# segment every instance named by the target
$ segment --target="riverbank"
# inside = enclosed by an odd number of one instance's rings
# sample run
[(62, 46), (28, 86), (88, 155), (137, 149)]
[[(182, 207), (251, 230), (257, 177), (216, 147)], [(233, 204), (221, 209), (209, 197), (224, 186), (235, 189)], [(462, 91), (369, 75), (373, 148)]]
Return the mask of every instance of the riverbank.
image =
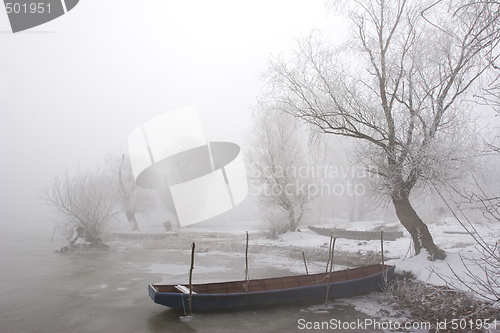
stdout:
[[(351, 305), (340, 300), (329, 303), (329, 309), (323, 310), (308, 306), (292, 306), (225, 313), (195, 314), (190, 321), (184, 321), (181, 314), (151, 301), (147, 289), (149, 283), (187, 283), (190, 258), (190, 251), (175, 249), (141, 250), (117, 250), (59, 254), (53, 251), (67, 244), (67, 240), (40, 236), (4, 237), (0, 236), (0, 266), (3, 270), (0, 279), (0, 332), (18, 333), (99, 332), (197, 332), (203, 333), (232, 332), (252, 333), (259, 332), (303, 332), (298, 321), (313, 322), (370, 320), (374, 318), (354, 309)], [(206, 252), (196, 252), (193, 283), (211, 282), (225, 280), (235, 280), (244, 278), (245, 263), (244, 254), (211, 250)], [(282, 256), (263, 254), (249, 257), (250, 278), (293, 275), (297, 273), (281, 265)], [(366, 329), (362, 332), (383, 332), (380, 330)], [(307, 330), (314, 333), (321, 330)]]
[[(338, 300), (370, 316), (387, 321), (407, 321), (411, 322), (428, 321), (434, 324), (443, 321), (459, 320), (483, 324), (489, 320), (500, 319), (495, 317), (498, 309), (488, 305), (468, 292), (468, 286), (474, 286), (473, 277), (467, 275), (467, 269), (474, 271), (474, 267), (466, 267), (463, 263), (470, 259), (479, 259), (481, 254), (472, 236), (459, 229), (453, 220), (447, 219), (429, 226), (437, 245), (447, 252), (448, 256), (444, 261), (428, 261), (424, 251), (416, 257), (412, 251), (411, 239), (406, 232), (402, 238), (392, 241), (384, 241), (384, 258), (386, 263), (396, 265), (396, 272), (400, 278), (389, 286), (389, 292), (385, 294), (376, 293), (363, 297), (361, 303), (357, 298), (342, 300)], [(329, 237), (319, 235), (306, 228), (300, 228), (300, 231), (289, 232), (274, 239), (267, 238), (266, 232), (257, 230), (250, 231), (249, 242), (250, 273), (264, 265), (286, 270), (296, 274), (305, 274), (303, 252), (310, 272), (320, 272), (325, 269), (328, 253)], [(170, 251), (175, 250), (189, 252), (192, 242), (196, 242), (196, 254), (206, 256), (213, 254), (222, 253), (244, 261), (246, 237), (244, 230), (232, 230), (226, 231), (197, 228), (193, 230), (186, 229), (162, 239), (146, 239), (142, 237), (141, 241), (125, 240), (110, 240), (111, 248), (116, 251)], [(338, 238), (336, 242), (334, 261), (335, 270), (381, 262), (381, 241), (363, 241)], [(498, 226), (486, 224), (478, 224), (475, 231), (493, 245), (500, 232)], [(395, 227), (374, 221), (355, 224), (359, 229)], [(486, 331), (475, 326), (451, 331)], [(322, 310), (332, 309), (327, 306)], [(190, 263), (185, 262), (186, 269)]]

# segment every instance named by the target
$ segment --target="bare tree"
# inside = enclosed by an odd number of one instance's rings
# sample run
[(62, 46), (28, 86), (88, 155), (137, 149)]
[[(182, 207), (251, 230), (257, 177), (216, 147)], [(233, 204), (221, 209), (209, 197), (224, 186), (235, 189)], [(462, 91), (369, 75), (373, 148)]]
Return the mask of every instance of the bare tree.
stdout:
[(136, 185), (134, 178), (130, 160), (128, 156), (124, 154), (120, 155), (108, 154), (105, 158), (105, 162), (107, 170), (115, 174), (117, 183), (116, 190), (116, 197), (122, 210), (125, 214), (130, 224), (132, 231), (139, 231), (139, 229), (136, 218), (136, 214), (146, 214), (152, 211), (156, 206), (157, 199), (152, 191), (144, 189)]
[(159, 190), (159, 194), (158, 195), (160, 203), (161, 206), (168, 215), (170, 215), (168, 219), (165, 223), (170, 223), (170, 226), (175, 225), (177, 226), (175, 227), (180, 227), (177, 212), (173, 198), (169, 187), (167, 185), (167, 187)]
[(483, 81), (483, 89), (477, 97), (482, 104), (490, 105), (495, 109), (497, 113), (500, 113), (500, 23), (499, 19), (500, 15), (500, 1), (481, 0), (477, 1), (464, 0), (457, 8), (455, 15), (469, 17), (479, 17), (479, 23), (476, 27), (476, 33), (486, 42), (484, 46), (485, 51), (484, 56), (491, 70)]
[(484, 28), (480, 11), (466, 17), (457, 15), (452, 3), (441, 1), (430, 4), (405, 0), (388, 1), (382, 0), (376, 2), (368, 1), (345, 2), (343, 9), (352, 21), (351, 40), (337, 47), (316, 31), (299, 41), (298, 48), (290, 60), (280, 58), (270, 62), (269, 71), (265, 74), (269, 84), (269, 90), (262, 100), (279, 111), (290, 114), (309, 124), (316, 135), (331, 134), (358, 139), (361, 162), (375, 166), (378, 175), (376, 185), (379, 191), (393, 202), (399, 220), (412, 236), (416, 254), (424, 247), (432, 259), (444, 259), (447, 255), (436, 246), (426, 224), (420, 218), (410, 203), (410, 194), (414, 188), (427, 184), (443, 183), (458, 178), (467, 153), (463, 148), (470, 145), (470, 132), (467, 100), (473, 92), (474, 84), (486, 69), (482, 52), (490, 43), (491, 36), (481, 34)]
[(262, 209), (262, 215), (274, 236), (289, 230), (294, 231), (300, 223), (305, 211), (305, 206), (314, 195), (310, 191), (305, 149), (303, 138), (300, 134), (300, 127), (294, 118), (286, 114), (281, 114), (263, 109), (255, 115), (254, 136), (249, 156), (251, 161), (251, 192), (257, 195), (258, 201)]
[[(450, 200), (443, 195), (438, 191), (442, 199), (448, 207), (454, 217), (473, 239), (480, 257), (467, 257), (460, 255), (464, 270), (465, 276), (461, 275), (450, 266), (450, 269), (457, 282), (451, 280), (436, 273), (449, 287), (456, 289), (461, 289), (460, 286), (465, 287), (473, 294), (497, 304), (500, 300), (500, 257), (499, 253), (500, 241), (492, 242), (488, 241), (480, 234), (464, 209), (462, 209), (464, 202), (460, 200)], [(469, 198), (461, 194), (461, 198), (468, 198), (467, 205), (480, 209), (487, 221), (491, 221), (496, 222), (500, 221), (499, 200), (498, 195), (489, 196), (477, 182), (476, 192), (470, 192)]]
[(103, 236), (110, 232), (113, 220), (120, 211), (114, 196), (113, 182), (109, 174), (101, 170), (79, 170), (72, 176), (68, 171), (62, 177), (58, 176), (50, 183), (43, 187), (41, 191), (41, 199), (52, 208), (56, 217), (55, 222), (57, 228), (67, 235), (78, 227), (83, 230), (83, 236), (86, 241), (95, 244), (101, 244)]

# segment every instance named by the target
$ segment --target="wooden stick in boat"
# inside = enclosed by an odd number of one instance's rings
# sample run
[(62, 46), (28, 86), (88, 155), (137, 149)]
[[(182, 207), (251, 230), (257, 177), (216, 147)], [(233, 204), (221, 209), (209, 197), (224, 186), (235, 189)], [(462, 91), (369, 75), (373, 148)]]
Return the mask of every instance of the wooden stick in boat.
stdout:
[(308, 271), (307, 265), (304, 252), (302, 251), (303, 258), (306, 271), (306, 275), (310, 275), (308, 273)]
[(248, 290), (248, 283), (249, 279), (248, 268), (248, 251), (249, 235), (247, 230), (246, 232), (246, 246), (245, 257), (246, 261), (245, 278), (245, 282), (243, 286), (243, 290), (246, 291)]
[[(328, 272), (327, 279), (327, 290), (325, 304), (326, 305), (328, 301), (329, 296), (329, 292), (330, 276), (332, 272), (333, 262), (334, 250), (335, 242), (337, 238), (336, 236), (333, 240), (330, 251), (331, 254), (329, 259), (330, 263), (330, 271)], [(333, 237), (333, 233), (332, 231), (332, 235)]]
[(245, 254), (246, 262), (246, 279), (248, 279), (248, 251), (249, 235), (247, 230), (246, 233), (246, 250)]
[(193, 241), (192, 245), (191, 260), (191, 265), (189, 275), (189, 316), (192, 316), (192, 274), (194, 267), (194, 258), (195, 244)]
[(384, 267), (384, 255), (383, 240), (383, 229), (381, 232), (381, 252), (382, 264)]

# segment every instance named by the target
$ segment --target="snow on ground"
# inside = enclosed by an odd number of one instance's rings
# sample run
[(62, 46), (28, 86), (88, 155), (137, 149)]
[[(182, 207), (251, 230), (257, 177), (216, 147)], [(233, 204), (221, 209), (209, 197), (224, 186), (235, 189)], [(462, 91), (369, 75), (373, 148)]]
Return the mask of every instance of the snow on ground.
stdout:
[(262, 221), (259, 220), (243, 219), (241, 220), (235, 220), (229, 221), (219, 220), (207, 222), (207, 221), (202, 222), (182, 228), (177, 230), (180, 234), (189, 233), (209, 233), (232, 234), (244, 234), (247, 230), (249, 234), (262, 232), (264, 230), (263, 227)]
[(315, 233), (309, 230), (304, 229), (304, 232), (288, 232), (280, 236), (275, 240), (264, 238), (260, 238), (250, 243), (256, 245), (263, 245), (280, 247), (297, 246), (304, 247), (317, 248), (321, 246), (327, 247), (329, 242), (329, 238)]
[[(472, 285), (473, 281), (464, 265), (464, 262), (468, 265), (469, 269), (482, 279), (486, 279), (482, 270), (469, 260), (473, 258), (479, 259), (480, 255), (476, 252), (467, 254), (449, 252), (445, 260), (431, 262), (427, 260), (426, 252), (403, 260), (392, 260), (387, 263), (391, 264), (395, 264), (398, 272), (412, 272), (415, 277), (422, 281), (433, 285), (442, 286), (447, 285), (465, 291), (469, 290), (460, 280)], [(464, 261), (461, 259), (465, 257)]]
[[(447, 253), (447, 258), (443, 260), (429, 261), (425, 250), (417, 256), (413, 255), (411, 236), (405, 230), (403, 237), (393, 241), (384, 241), (384, 254), (387, 264), (395, 264), (397, 272), (410, 272), (423, 282), (443, 286), (447, 284), (467, 291), (455, 274), (465, 282), (473, 282), (463, 263), (469, 264), (468, 269), (479, 276), (483, 273), (480, 267), (475, 267), (470, 260), (481, 258), (481, 254), (476, 243), (470, 234), (452, 218), (447, 218), (428, 226), (436, 244)], [(300, 232), (289, 232), (280, 236), (276, 240), (272, 240), (263, 238), (253, 241), (253, 244), (279, 247), (296, 246), (307, 248), (327, 248), (329, 241), (329, 237), (317, 234), (306, 228), (302, 228)], [(353, 253), (353, 254), (380, 253), (381, 245), (379, 240), (363, 241), (338, 238), (335, 247), (335, 251)], [(321, 226), (343, 228), (351, 230), (395, 230), (398, 224), (391, 223), (385, 224), (381, 221), (366, 221), (360, 222)], [(490, 244), (495, 244), (500, 237), (500, 225), (482, 223), (474, 226), (478, 234)]]
[[(384, 230), (391, 231), (398, 230), (403, 231), (404, 236), (394, 241), (384, 241), (384, 255), (387, 264), (395, 264), (397, 272), (410, 272), (421, 281), (435, 285), (444, 285), (448, 284), (462, 289), (466, 289), (454, 275), (455, 272), (464, 281), (471, 282), (463, 263), (481, 257), (478, 247), (474, 240), (454, 218), (448, 217), (428, 226), (436, 244), (448, 254), (446, 260), (428, 261), (425, 249), (419, 256), (414, 256), (411, 237), (398, 222), (371, 221), (353, 222), (337, 221), (333, 224), (320, 226), (343, 228), (350, 230)], [(271, 249), (275, 248), (277, 252), (261, 253), (257, 256), (250, 255), (252, 267), (275, 267), (281, 269), (287, 269), (293, 273), (300, 274), (304, 273), (303, 260), (283, 256), (287, 249), (298, 247), (304, 251), (313, 250), (320, 250), (328, 252), (329, 237), (317, 234), (304, 226), (300, 228), (300, 232), (288, 232), (273, 240), (263, 236), (265, 231), (261, 222), (257, 220), (236, 220), (230, 223), (218, 223), (202, 224), (177, 230), (179, 235), (189, 237), (190, 233), (203, 234), (219, 234), (218, 238), (238, 236), (240, 242), (244, 242), (244, 235), (247, 230), (250, 235), (249, 246), (265, 246)], [(336, 253), (349, 253), (360, 256), (371, 253), (380, 254), (380, 240), (374, 240), (368, 241), (337, 238), (335, 248)], [(481, 222), (474, 226), (478, 234), (490, 244), (495, 244), (500, 237), (500, 225)], [(309, 272), (318, 272), (323, 270), (326, 260), (322, 262), (307, 260)], [(181, 267), (161, 267), (163, 271), (181, 271)], [(471, 271), (479, 275), (483, 272), (479, 267), (468, 266)], [(335, 271), (346, 268), (335, 264)], [(159, 269), (152, 267), (153, 272)], [(231, 252), (233, 256), (239, 254)], [(215, 252), (211, 250), (208, 254)]]
[[(411, 272), (421, 281), (435, 285), (443, 286), (447, 285), (464, 290), (468, 289), (459, 281), (461, 280), (470, 285), (473, 281), (468, 270), (472, 272), (477, 276), (483, 279), (487, 279), (484, 274), (482, 268), (477, 266), (472, 260), (482, 258), (481, 250), (472, 236), (466, 232), (455, 220), (449, 218), (437, 224), (429, 225), (429, 228), (436, 244), (448, 254), (446, 260), (427, 261), (427, 253), (423, 250), (420, 255), (392, 260), (388, 262), (396, 265), (398, 271), (407, 271)], [(477, 232), (488, 244), (493, 245), (498, 241), (500, 234), (500, 225), (486, 224), (475, 225)]]

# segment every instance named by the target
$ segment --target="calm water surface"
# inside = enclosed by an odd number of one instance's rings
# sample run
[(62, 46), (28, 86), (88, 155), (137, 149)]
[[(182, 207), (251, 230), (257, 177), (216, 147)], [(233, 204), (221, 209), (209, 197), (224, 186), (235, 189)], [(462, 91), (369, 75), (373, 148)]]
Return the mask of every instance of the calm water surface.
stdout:
[[(299, 330), (297, 320), (316, 321), (327, 321), (334, 319), (345, 321), (364, 320), (367, 316), (340, 302), (328, 311), (314, 311), (313, 307), (289, 307), (231, 313), (209, 314), (196, 314), (188, 321), (182, 319), (179, 313), (151, 302), (147, 290), (147, 284), (165, 281), (176, 283), (187, 283), (187, 273), (189, 266), (189, 251), (174, 251), (77, 253), (60, 255), (53, 251), (67, 244), (65, 240), (52, 241), (40, 238), (2, 238), (0, 240), (0, 332), (197, 332), (311, 332), (315, 330)], [(194, 277), (194, 283), (240, 279), (244, 276), (244, 259), (240, 256), (233, 256), (223, 253), (196, 254)], [(268, 267), (251, 268), (251, 278), (291, 275), (288, 271)]]

